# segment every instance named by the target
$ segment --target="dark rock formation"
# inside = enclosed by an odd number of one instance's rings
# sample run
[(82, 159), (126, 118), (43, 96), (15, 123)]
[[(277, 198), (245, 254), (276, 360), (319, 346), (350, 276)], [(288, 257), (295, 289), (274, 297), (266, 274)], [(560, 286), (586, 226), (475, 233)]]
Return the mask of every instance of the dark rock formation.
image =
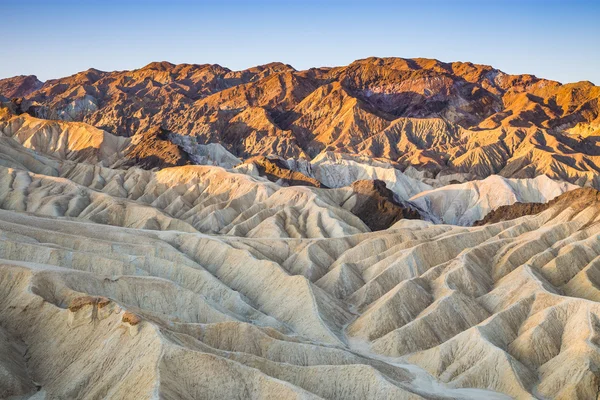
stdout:
[(555, 206), (558, 211), (568, 207), (584, 207), (590, 204), (600, 202), (600, 192), (592, 188), (580, 188), (565, 193), (546, 203), (515, 203), (511, 205), (502, 206), (490, 212), (482, 219), (474, 223), (474, 226), (480, 226), (515, 219), (524, 216), (538, 214)]
[(247, 160), (248, 163), (254, 163), (257, 167), (261, 176), (263, 176), (274, 182), (278, 182), (285, 185), (292, 186), (309, 186), (321, 188), (327, 188), (322, 183), (315, 179), (307, 176), (299, 172), (290, 170), (283, 161), (275, 158), (270, 158), (259, 156)]
[(133, 137), (133, 146), (127, 156), (132, 164), (145, 169), (162, 168), (186, 165), (190, 163), (188, 154), (182, 149), (168, 140), (166, 131), (159, 127), (154, 127)]
[(394, 199), (393, 192), (386, 187), (385, 182), (378, 180), (361, 180), (353, 183), (351, 187), (355, 193), (356, 202), (350, 211), (356, 215), (373, 231), (383, 230), (388, 228), (401, 219), (422, 219), (420, 215), (417, 211), (399, 203)]
[(20, 98), (26, 96), (42, 87), (43, 83), (37, 79), (36, 75), (22, 75), (4, 79), (0, 79), (0, 95), (10, 99), (15, 98)]

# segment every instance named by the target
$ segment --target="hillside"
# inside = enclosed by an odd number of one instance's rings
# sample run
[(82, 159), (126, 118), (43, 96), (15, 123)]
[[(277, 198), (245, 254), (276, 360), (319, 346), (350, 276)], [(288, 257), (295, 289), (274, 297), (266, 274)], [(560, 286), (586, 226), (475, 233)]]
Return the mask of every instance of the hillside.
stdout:
[[(277, 156), (285, 158), (313, 158), (326, 150), (382, 158), (432, 173), (470, 173), (479, 178), (495, 174), (511, 178), (531, 178), (542, 174), (581, 185), (598, 186), (597, 178), (600, 152), (596, 138), (600, 124), (600, 88), (588, 82), (562, 84), (528, 75), (509, 75), (489, 66), (466, 63), (446, 63), (430, 59), (368, 58), (340, 67), (298, 71), (288, 65), (275, 63), (235, 72), (217, 65), (174, 65), (166, 62), (152, 63), (138, 70), (107, 72), (92, 69), (67, 77), (46, 82), (37, 90), (19, 92), (18, 110), (42, 118), (84, 122), (114, 134), (127, 137), (160, 127), (175, 134), (189, 136), (198, 144), (220, 143), (235, 156), (243, 159), (255, 156)], [(6, 80), (0, 82), (0, 95), (11, 99), (15, 93)]]
[[(481, 227), (461, 227), (401, 219), (389, 228), (373, 233), (352, 211), (364, 212), (364, 197), (372, 187), (363, 181), (350, 188), (324, 189), (299, 186), (283, 187), (266, 180), (212, 166), (182, 166), (149, 171), (134, 167), (124, 170), (68, 159), (71, 153), (37, 145), (37, 152), (10, 137), (2, 136), (0, 159), (0, 283), (0, 347), (3, 372), (0, 388), (4, 397), (36, 394), (50, 398), (152, 398), (156, 392), (162, 397), (191, 399), (204, 396), (311, 398), (351, 399), (488, 398), (554, 398), (589, 399), (598, 388), (598, 326), (597, 242), (600, 194), (594, 189), (577, 189), (556, 198), (541, 213)], [(390, 215), (396, 202), (379, 182), (375, 184), (382, 211)], [(102, 156), (102, 151), (84, 153), (93, 158)]]

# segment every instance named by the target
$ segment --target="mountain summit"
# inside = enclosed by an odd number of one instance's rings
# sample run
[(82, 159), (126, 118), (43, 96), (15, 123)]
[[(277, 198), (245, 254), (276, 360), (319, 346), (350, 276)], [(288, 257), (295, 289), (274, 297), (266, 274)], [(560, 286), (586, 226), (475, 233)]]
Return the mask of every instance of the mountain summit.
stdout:
[(197, 65), (154, 62), (138, 70), (107, 72), (92, 69), (67, 77), (39, 83), (32, 77), (17, 77), (0, 81), (0, 95), (9, 98), (18, 97), (18, 111), (42, 118), (84, 122), (119, 136), (135, 136), (160, 128), (175, 135), (188, 136), (197, 144), (219, 143), (236, 156), (243, 159), (255, 156), (310, 159), (327, 150), (388, 159), (404, 167), (413, 166), (430, 174), (449, 173), (470, 173), (480, 178), (495, 174), (516, 178), (528, 178), (543, 174), (576, 183), (596, 185), (600, 148), (596, 138), (600, 131), (600, 88), (588, 82), (564, 84), (527, 75), (510, 75), (489, 66), (462, 62), (446, 63), (432, 59), (372, 58), (333, 68), (314, 68), (299, 72), (287, 64), (272, 63), (237, 72), (212, 64)]

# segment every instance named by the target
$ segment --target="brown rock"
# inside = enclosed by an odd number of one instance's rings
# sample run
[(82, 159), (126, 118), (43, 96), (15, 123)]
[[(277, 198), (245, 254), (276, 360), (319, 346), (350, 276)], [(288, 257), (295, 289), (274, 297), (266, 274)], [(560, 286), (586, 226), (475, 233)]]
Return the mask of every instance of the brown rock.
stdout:
[(105, 297), (87, 296), (83, 296), (79, 297), (73, 298), (68, 307), (69, 311), (76, 312), (82, 308), (89, 305), (96, 306), (100, 309), (106, 306), (110, 303), (109, 299)]
[(474, 226), (480, 226), (515, 219), (524, 216), (537, 214), (554, 207), (559, 211), (568, 207), (577, 208), (583, 208), (596, 203), (600, 206), (600, 192), (592, 188), (580, 188), (565, 193), (546, 203), (515, 203), (511, 205), (502, 206), (490, 212), (482, 219), (474, 223)]
[(168, 140), (166, 131), (159, 127), (155, 127), (134, 136), (132, 141), (133, 145), (132, 149), (128, 153), (126, 157), (130, 159), (130, 163), (145, 169), (162, 168), (186, 165), (190, 163), (188, 154), (182, 149)]
[(393, 196), (393, 192), (386, 187), (385, 182), (378, 180), (361, 180), (353, 183), (351, 187), (354, 192), (355, 204), (350, 211), (357, 216), (373, 231), (383, 230), (388, 228), (401, 219), (422, 219), (418, 212), (397, 202)]
[(122, 321), (123, 323), (127, 323), (133, 326), (137, 325), (143, 320), (139, 316), (131, 312), (127, 311), (125, 311), (122, 317)]
[(288, 169), (284, 162), (278, 159), (259, 156), (251, 158), (246, 161), (248, 163), (254, 163), (257, 167), (261, 176), (264, 176), (268, 179), (274, 182), (280, 181), (290, 186), (309, 186), (323, 188), (327, 188), (322, 183), (315, 179), (307, 176), (299, 172)]
[(14, 98), (18, 98), (26, 96), (42, 87), (43, 83), (37, 79), (36, 75), (22, 75), (10, 78), (0, 79), (0, 95), (10, 99)]

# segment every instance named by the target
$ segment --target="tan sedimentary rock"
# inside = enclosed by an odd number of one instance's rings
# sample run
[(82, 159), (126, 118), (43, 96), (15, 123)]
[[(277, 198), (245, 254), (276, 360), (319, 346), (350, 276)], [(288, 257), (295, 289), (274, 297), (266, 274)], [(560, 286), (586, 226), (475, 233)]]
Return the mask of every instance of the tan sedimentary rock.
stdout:
[(14, 84), (32, 78), (18, 77), (0, 81), (0, 97), (19, 97), (13, 109), (46, 119), (83, 122), (117, 135), (140, 138), (160, 126), (174, 134), (191, 137), (199, 145), (220, 144), (235, 157), (270, 156), (301, 159), (312, 158), (325, 150), (383, 158), (430, 173), (469, 174), (481, 178), (496, 174), (512, 178), (532, 178), (539, 175), (597, 187), (598, 141), (600, 88), (589, 82), (561, 83), (528, 75), (509, 75), (490, 66), (461, 62), (447, 63), (431, 59), (371, 58), (344, 66), (297, 71), (289, 65), (273, 63), (240, 71), (232, 71), (217, 65), (197, 65), (156, 62), (136, 70), (107, 72), (90, 69), (71, 76), (28, 86), (26, 90), (14, 90)]
[[(402, 220), (385, 230), (370, 233), (358, 218), (338, 205), (353, 194), (352, 189), (282, 188), (267, 181), (213, 167), (187, 166), (151, 172), (133, 168), (125, 171), (37, 156), (34, 163), (31, 151), (3, 138), (7, 144), (0, 153), (3, 160), (0, 217), (0, 343), (6, 375), (1, 375), (2, 390), (11, 395), (31, 395), (39, 391), (48, 397), (79, 398), (153, 398), (157, 393), (164, 398), (231, 397), (270, 398), (472, 398), (534, 397), (587, 399), (596, 390), (598, 381), (596, 333), (600, 311), (597, 305), (599, 211), (596, 190), (580, 189), (558, 196), (541, 213), (478, 227), (463, 227)], [(204, 235), (189, 225), (135, 226), (147, 214), (182, 221), (175, 212), (196, 197), (202, 199), (190, 215), (206, 212), (217, 221), (240, 207), (231, 221), (241, 218), (220, 235)], [(277, 200), (289, 205), (291, 199), (303, 205), (296, 219), (264, 219), (248, 231), (257, 198), (273, 207)], [(125, 212), (106, 219), (92, 216), (100, 203), (125, 206)], [(82, 208), (68, 194), (103, 199)], [(280, 237), (291, 229), (297, 229), (294, 238)], [(324, 225), (326, 215), (338, 222)], [(342, 231), (356, 225), (363, 230)], [(218, 200), (228, 207), (214, 207)]]

